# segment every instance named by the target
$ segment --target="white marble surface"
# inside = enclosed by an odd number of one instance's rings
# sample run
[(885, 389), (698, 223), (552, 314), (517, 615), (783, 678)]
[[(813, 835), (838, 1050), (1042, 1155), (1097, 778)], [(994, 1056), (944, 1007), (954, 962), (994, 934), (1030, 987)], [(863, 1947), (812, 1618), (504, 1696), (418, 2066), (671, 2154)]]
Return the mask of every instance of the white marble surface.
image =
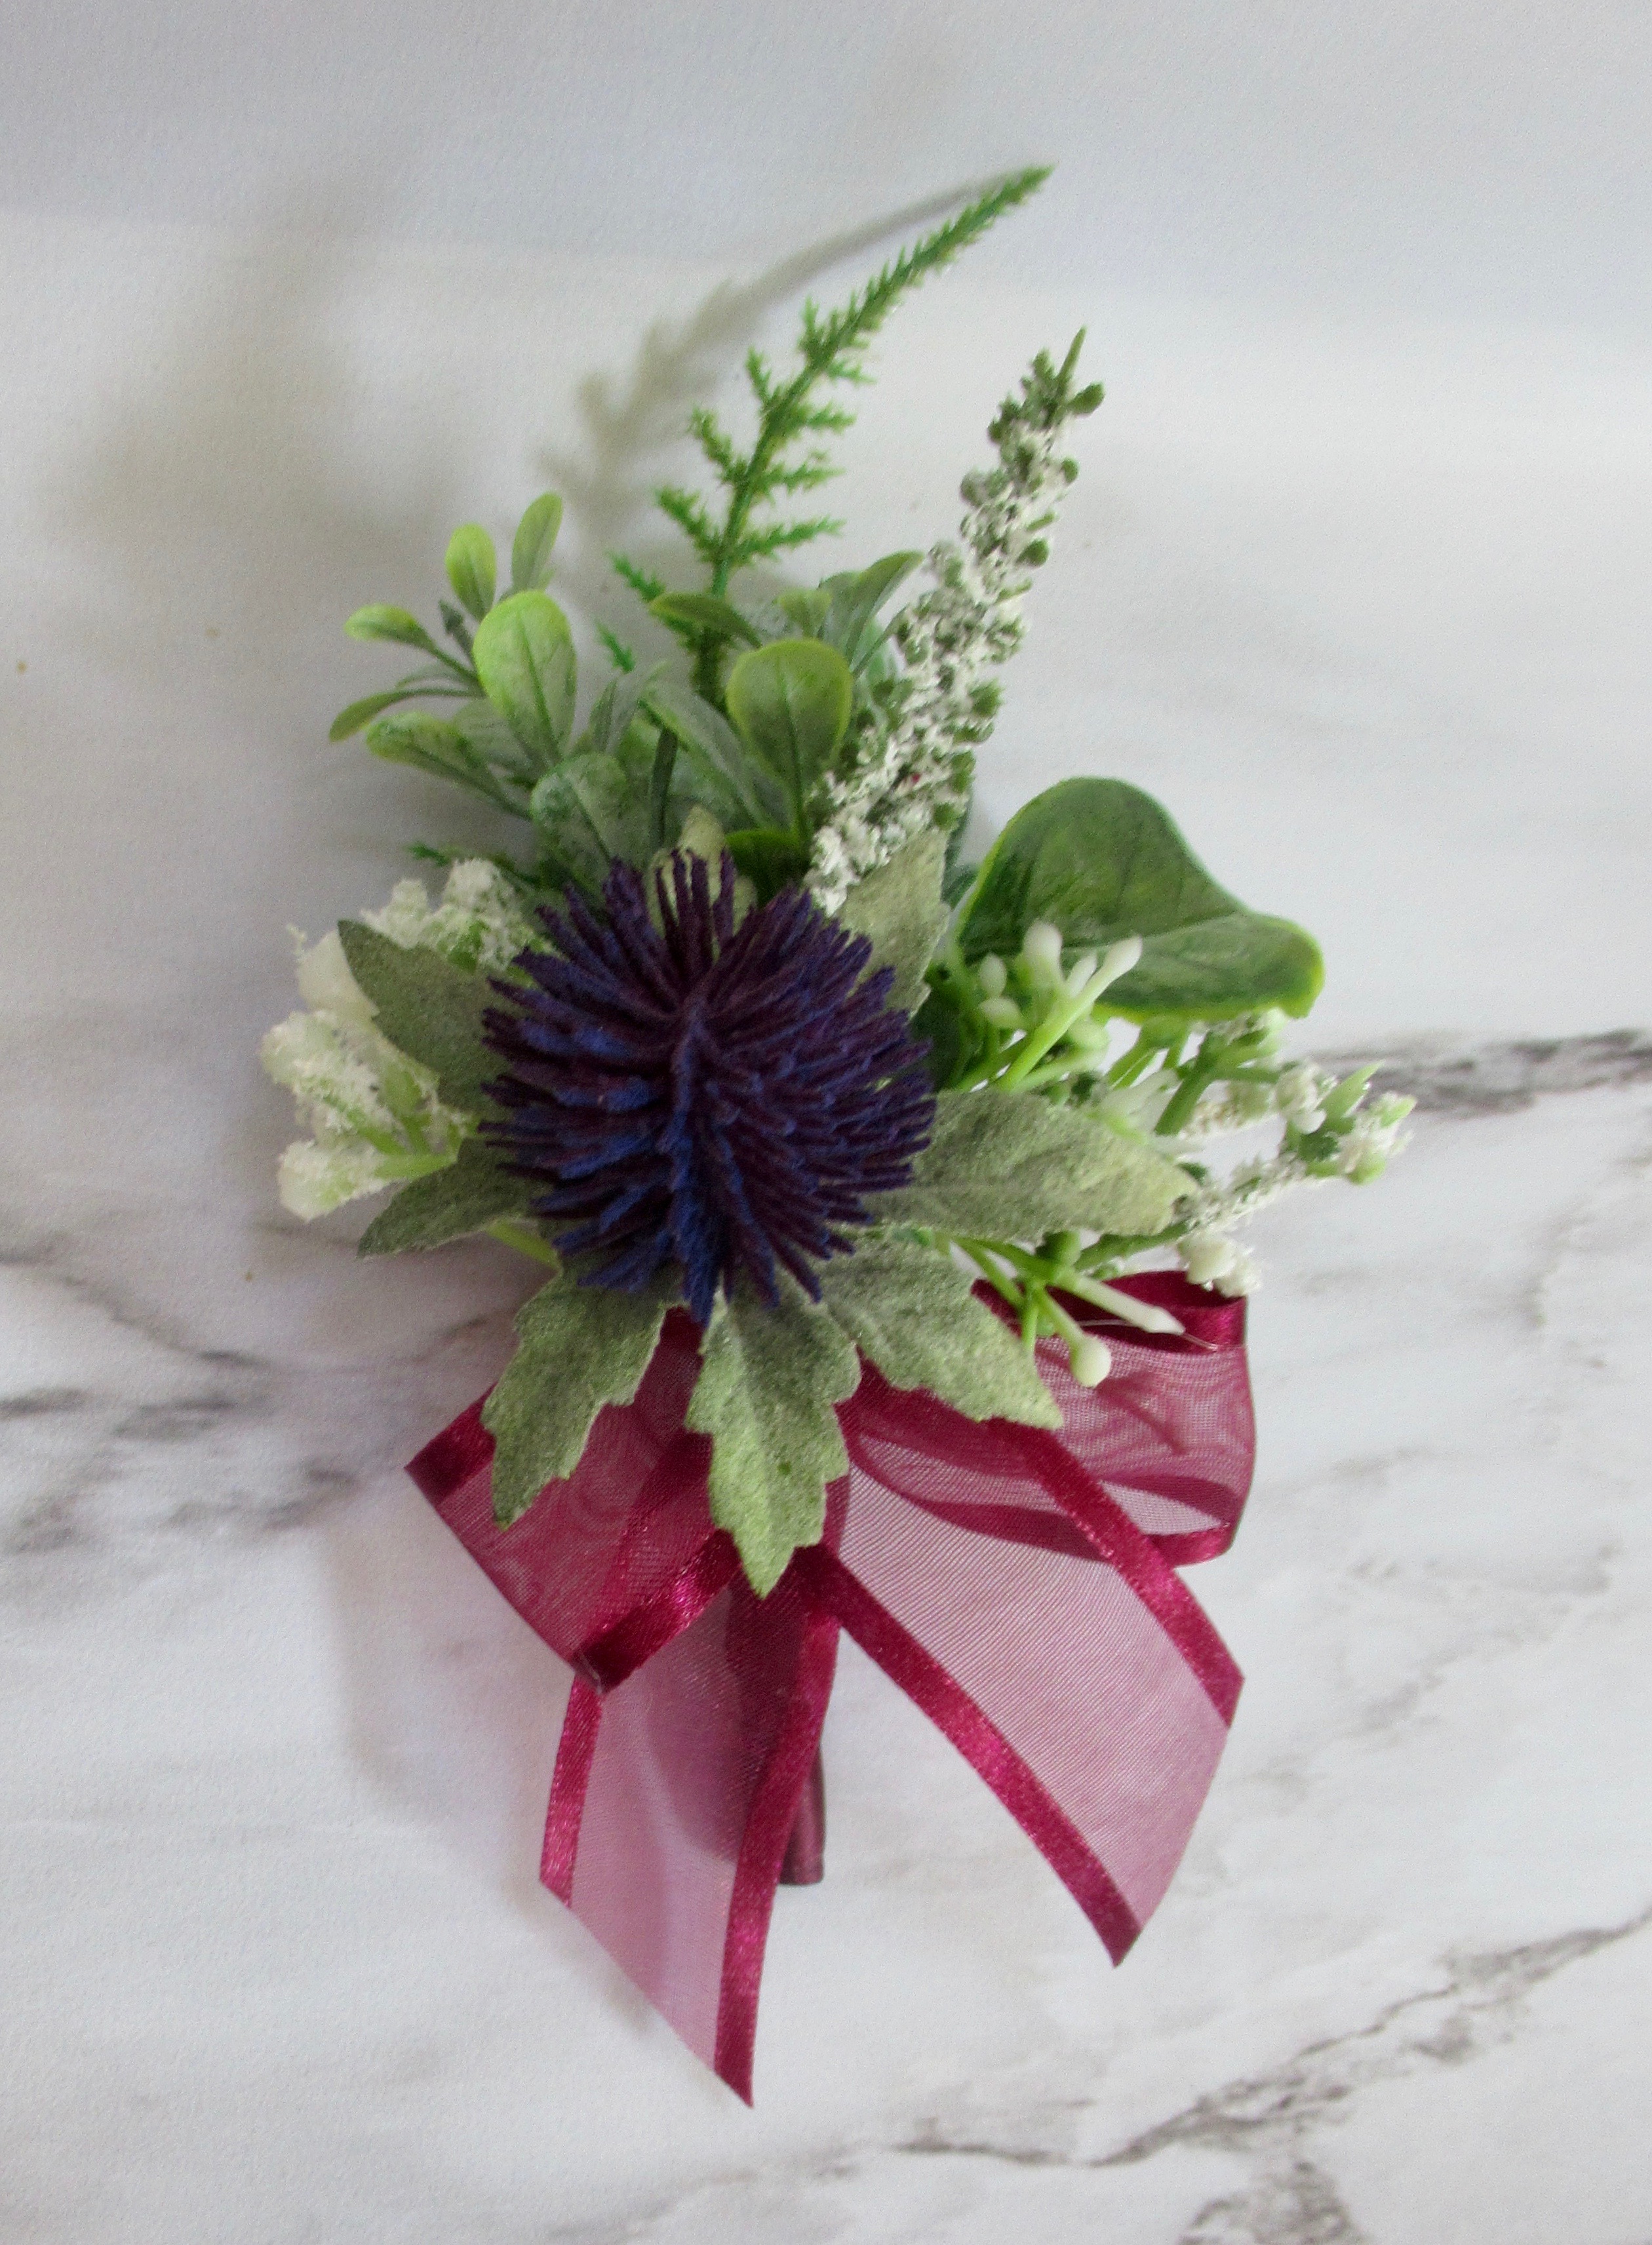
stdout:
[[(1236, 887), (1320, 929), (1333, 969), (1322, 1045), (1394, 1052), (1429, 1095), (1413, 1149), (1379, 1189), (1311, 1196), (1269, 1224), (1252, 1346), (1263, 1437), (1256, 1498), (1234, 1553), (1193, 1579), (1249, 1677), (1229, 1753), (1179, 1881), (1119, 1973), (1026, 1842), (914, 1711), (849, 1647), (826, 1737), (832, 1820), (827, 1883), (780, 1897), (749, 2114), (696, 2066), (533, 1877), (564, 1679), (399, 1475), (399, 1462), (492, 1374), (523, 1278), (502, 1251), (464, 1246), (412, 1269), (356, 1265), (346, 1222), (304, 1232), (279, 1217), (268, 1179), (288, 1119), (251, 1051), (288, 1000), (282, 934), (381, 896), (402, 840), (440, 820), (422, 787), (321, 743), (330, 711), (377, 673), (335, 630), (360, 599), (428, 599), (451, 519), (504, 520), (544, 471), (571, 490), (569, 592), (586, 600), (691, 387), (723, 371), (764, 304), (700, 275), (423, 251), (364, 258), (303, 242), (7, 220), (1, 713), (7, 769), (3, 1246), (0, 2238), (14, 2245), (674, 2245), (785, 2240), (1060, 2245), (1648, 2245), (1652, 2173), (1640, 2144), (1652, 2040), (1649, 1212), (1652, 1057), (1592, 1036), (1646, 1018), (1648, 362), (1562, 335), (1310, 327), (1124, 298), (1101, 306), (950, 281), (892, 329), (844, 492), (874, 548), (940, 522), (987, 404), (1030, 344), (1087, 316), (1112, 387), (987, 770), (1000, 807), (1064, 770), (1110, 767), (1163, 793)], [(674, 326), (639, 350), (659, 290)]]

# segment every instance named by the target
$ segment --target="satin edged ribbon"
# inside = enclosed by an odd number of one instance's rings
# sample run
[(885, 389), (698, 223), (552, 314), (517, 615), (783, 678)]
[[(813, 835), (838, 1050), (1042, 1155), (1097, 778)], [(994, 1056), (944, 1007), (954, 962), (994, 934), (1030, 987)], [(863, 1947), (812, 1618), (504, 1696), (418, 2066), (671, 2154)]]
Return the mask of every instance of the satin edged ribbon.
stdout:
[(839, 1631), (845, 1630), (958, 1747), (1066, 1882), (1117, 1963), (1167, 1888), (1215, 1770), (1240, 1688), (1239, 1671), (1175, 1568), (1228, 1548), (1252, 1477), (1254, 1431), (1243, 1345), (1245, 1307), (1157, 1272), (1119, 1283), (1181, 1319), (1181, 1335), (1150, 1335), (1069, 1299), (1072, 1313), (1109, 1342), (1114, 1370), (1097, 1390), (1077, 1387), (1060, 1344), (1039, 1344), (1039, 1367), (1064, 1415), (1061, 1433), (965, 1419), (926, 1393), (894, 1389), (870, 1364), (839, 1414), (851, 1469), (829, 1492), (824, 1534), (759, 1601), (707, 1507), (708, 1442), (683, 1427), (699, 1360), (696, 1328), (673, 1312), (634, 1402), (600, 1413), (580, 1465), (508, 1530), (492, 1522), (490, 1438), (477, 1400), (412, 1461), (410, 1475), (513, 1606), (575, 1672), (553, 1779), (540, 1874), (702, 2059), (749, 2102), (758, 1993), (773, 1899), (829, 1699)]

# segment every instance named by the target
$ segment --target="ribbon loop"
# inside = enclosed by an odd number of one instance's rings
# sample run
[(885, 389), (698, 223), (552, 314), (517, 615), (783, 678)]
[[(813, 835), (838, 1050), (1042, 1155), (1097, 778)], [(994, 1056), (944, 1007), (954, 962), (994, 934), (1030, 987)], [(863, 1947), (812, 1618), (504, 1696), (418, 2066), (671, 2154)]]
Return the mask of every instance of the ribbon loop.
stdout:
[(829, 1493), (825, 1533), (759, 1601), (707, 1508), (708, 1444), (683, 1429), (699, 1356), (696, 1329), (674, 1312), (633, 1405), (600, 1414), (579, 1466), (508, 1530), (491, 1520), (490, 1441), (475, 1404), (413, 1461), (410, 1474), (511, 1603), (576, 1671), (553, 1780), (541, 1874), (696, 2052), (749, 2100), (758, 1989), (774, 1893), (820, 1737), (843, 1627), (932, 1719), (1034, 1840), (1118, 1961), (1167, 1889), (1214, 1773), (1240, 1687), (1237, 1668), (1175, 1568), (1227, 1548), (1253, 1470), (1254, 1434), (1243, 1349), (1244, 1310), (1161, 1272), (1120, 1283), (1181, 1319), (1181, 1335), (1152, 1335), (1086, 1308), (1082, 1322), (1107, 1337), (1114, 1368), (1100, 1390), (1078, 1388), (1058, 1347), (1041, 1346), (1039, 1367), (1064, 1415), (1060, 1434), (962, 1417), (930, 1394), (895, 1389), (870, 1365), (840, 1415), (852, 1469)]

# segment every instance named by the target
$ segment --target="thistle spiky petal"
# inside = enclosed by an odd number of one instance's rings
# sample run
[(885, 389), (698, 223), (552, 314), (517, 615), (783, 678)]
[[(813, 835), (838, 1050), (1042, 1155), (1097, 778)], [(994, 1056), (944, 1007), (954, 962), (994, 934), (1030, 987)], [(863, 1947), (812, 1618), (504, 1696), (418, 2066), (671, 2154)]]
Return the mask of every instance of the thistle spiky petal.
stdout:
[(919, 1046), (904, 1014), (889, 1007), (891, 970), (868, 973), (872, 946), (826, 916), (802, 891), (786, 890), (735, 925), (735, 868), (680, 852), (655, 877), (656, 923), (642, 875), (616, 864), (604, 891), (605, 917), (582, 899), (541, 915), (553, 950), (525, 952), (517, 964), (531, 985), (494, 984), (511, 1005), (488, 1014), (489, 1041), (508, 1068), (490, 1091), (506, 1117), (482, 1127), (518, 1173), (545, 1181), (534, 1211), (559, 1224), (563, 1251), (596, 1255), (592, 1283), (636, 1289), (674, 1258), (691, 1312), (703, 1326), (717, 1298), (742, 1272), (766, 1302), (777, 1302), (781, 1267), (818, 1299), (817, 1263), (852, 1245), (851, 1233), (868, 1221), (865, 1196), (904, 1184), (931, 1129), (934, 1105)]

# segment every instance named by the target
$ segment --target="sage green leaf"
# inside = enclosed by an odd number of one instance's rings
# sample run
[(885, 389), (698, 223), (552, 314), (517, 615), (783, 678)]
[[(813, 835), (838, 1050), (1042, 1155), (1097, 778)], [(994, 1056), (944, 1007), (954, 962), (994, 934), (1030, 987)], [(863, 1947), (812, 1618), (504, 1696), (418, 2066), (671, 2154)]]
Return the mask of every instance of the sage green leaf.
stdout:
[(484, 1407), (483, 1422), (495, 1438), (492, 1488), (495, 1517), (506, 1527), (525, 1513), (548, 1482), (565, 1479), (578, 1464), (598, 1414), (605, 1405), (631, 1403), (657, 1346), (661, 1324), (680, 1292), (674, 1274), (636, 1292), (578, 1285), (576, 1272), (565, 1267), (524, 1306), (515, 1320), (519, 1346)]
[(771, 1310), (741, 1288), (714, 1319), (703, 1347), (704, 1362), (686, 1415), (688, 1428), (713, 1438), (708, 1496), (713, 1519), (734, 1536), (748, 1578), (761, 1597), (777, 1584), (795, 1549), (817, 1542), (823, 1529), (826, 1485), (847, 1471), (849, 1462), (834, 1407), (852, 1394), (859, 1380), (859, 1360), (853, 1342), (827, 1312), (808, 1300), (792, 1280), (783, 1278), (780, 1304)]
[(531, 589), (511, 593), (491, 610), (476, 632), (473, 652), (476, 668), (488, 696), (540, 768), (549, 767), (560, 753), (571, 729), (575, 695), (575, 658), (568, 621), (559, 607), (542, 591)]
[(360, 922), (341, 921), (338, 933), (353, 976), (375, 1008), (377, 1027), (393, 1044), (436, 1074), (442, 1100), (460, 1111), (476, 1114), (484, 1107), (481, 1086), (501, 1074), (503, 1063), (483, 1042), (483, 1013), (499, 1002), (486, 977), (464, 972), (427, 947), (404, 947)]
[(680, 681), (661, 676), (650, 682), (644, 695), (644, 704), (656, 721), (676, 735), (700, 782), (706, 806), (728, 831), (770, 824), (784, 820), (788, 814), (784, 796), (771, 777), (748, 756), (736, 733), (719, 711)]
[(733, 723), (752, 752), (782, 783), (792, 820), (802, 829), (806, 797), (844, 735), (852, 709), (854, 687), (850, 668), (840, 653), (814, 639), (780, 640), (741, 655), (729, 672), (725, 696)]
[(911, 1185), (869, 1200), (877, 1220), (917, 1224), (958, 1237), (1036, 1240), (1053, 1231), (1076, 1226), (1133, 1235), (1152, 1235), (1165, 1226), (1175, 1204), (1193, 1189), (1182, 1170), (1151, 1148), (1125, 1140), (1087, 1109), (1054, 1106), (1036, 1094), (990, 1089), (939, 1094), (930, 1147), (916, 1160)]
[(821, 635), (843, 655), (853, 670), (860, 671), (883, 634), (867, 633), (879, 608), (923, 559), (920, 552), (911, 550), (886, 556), (858, 573), (847, 573), (825, 579), (822, 588), (830, 594), (830, 605)]
[(513, 541), (511, 560), (511, 588), (517, 592), (542, 589), (552, 575), (552, 557), (563, 515), (563, 502), (558, 495), (547, 492), (536, 499), (526, 509), (518, 526)]
[(408, 610), (391, 605), (372, 604), (357, 610), (347, 621), (343, 628), (348, 635), (361, 641), (379, 641), (414, 646), (439, 657), (441, 651), (435, 641)]
[(1015, 953), (1032, 921), (1052, 921), (1073, 948), (1100, 948), (1134, 933), (1144, 939), (1142, 960), (1107, 994), (1107, 1008), (1125, 1019), (1212, 1021), (1276, 1007), (1296, 1016), (1308, 1013), (1323, 983), (1323, 961), (1311, 937), (1290, 922), (1252, 912), (1211, 878), (1159, 804), (1121, 781), (1080, 777), (1061, 783), (1036, 797), (1012, 818), (989, 852), (960, 913), (957, 934), (967, 959)]
[(761, 635), (745, 615), (729, 602), (708, 593), (688, 592), (663, 594), (648, 604), (652, 614), (668, 625), (686, 627), (704, 635), (740, 641), (754, 648), (761, 643)]
[(492, 541), (484, 526), (469, 523), (457, 529), (450, 540), (445, 558), (446, 574), (458, 600), (470, 615), (480, 622), (492, 607), (497, 581), (497, 560)]
[(939, 1251), (909, 1242), (872, 1237), (820, 1267), (824, 1304), (863, 1353), (896, 1387), (926, 1390), (972, 1420), (1002, 1418), (1057, 1429), (1062, 1423), (1060, 1411), (1019, 1339), (974, 1295), (971, 1278)]
[(357, 1245), (358, 1255), (368, 1257), (432, 1247), (482, 1229), (500, 1217), (525, 1212), (540, 1188), (531, 1180), (509, 1173), (484, 1142), (472, 1137), (464, 1140), (452, 1165), (406, 1184), (366, 1230)]
[(850, 889), (838, 914), (844, 926), (873, 940), (873, 967), (893, 966), (896, 976), (888, 1003), (911, 1013), (923, 1002), (926, 993), (925, 969), (947, 926), (949, 915), (940, 896), (945, 850), (944, 837), (931, 829), (911, 838), (887, 864), (875, 870)]

